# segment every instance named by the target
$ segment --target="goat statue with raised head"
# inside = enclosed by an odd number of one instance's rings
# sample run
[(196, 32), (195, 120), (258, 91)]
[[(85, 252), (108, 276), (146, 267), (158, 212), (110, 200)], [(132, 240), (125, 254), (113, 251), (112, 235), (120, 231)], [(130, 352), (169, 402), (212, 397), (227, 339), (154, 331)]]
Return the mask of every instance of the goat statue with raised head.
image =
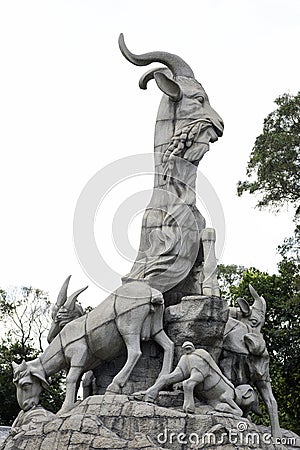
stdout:
[[(126, 46), (122, 33), (119, 39), (120, 50), (126, 59), (137, 66), (145, 66), (155, 62), (163, 64), (163, 66), (152, 69), (142, 76), (139, 83), (140, 89), (146, 89), (149, 81), (154, 79), (158, 87), (163, 93), (156, 120), (154, 144), (155, 176), (153, 194), (143, 218), (139, 252), (128, 277), (147, 279), (152, 287), (157, 288), (162, 292), (166, 292), (184, 282), (186, 287), (185, 295), (191, 294), (220, 295), (216, 274), (216, 264), (214, 252), (215, 233), (213, 229), (206, 229), (205, 220), (196, 207), (195, 186), (199, 161), (209, 149), (209, 144), (215, 142), (223, 133), (223, 121), (211, 106), (207, 95), (201, 84), (197, 81), (190, 66), (179, 56), (166, 52), (156, 51), (138, 55), (132, 53)], [(202, 266), (202, 283), (192, 283), (194, 267)]]

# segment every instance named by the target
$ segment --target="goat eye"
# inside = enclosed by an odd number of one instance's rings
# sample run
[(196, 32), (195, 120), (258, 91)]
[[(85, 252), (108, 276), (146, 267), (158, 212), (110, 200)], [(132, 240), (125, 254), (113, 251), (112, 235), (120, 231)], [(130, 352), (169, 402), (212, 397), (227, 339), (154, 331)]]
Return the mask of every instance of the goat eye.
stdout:
[(198, 96), (197, 99), (201, 104), (204, 102), (204, 97), (202, 96)]

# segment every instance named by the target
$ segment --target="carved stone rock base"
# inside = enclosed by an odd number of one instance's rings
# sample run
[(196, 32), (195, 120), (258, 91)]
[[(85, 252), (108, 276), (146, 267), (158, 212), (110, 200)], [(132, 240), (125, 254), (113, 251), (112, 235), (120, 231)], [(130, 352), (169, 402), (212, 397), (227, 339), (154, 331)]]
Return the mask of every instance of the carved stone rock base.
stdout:
[(220, 298), (197, 295), (183, 297), (180, 303), (167, 307), (165, 313), (164, 318), (165, 330), (170, 338), (175, 343), (175, 363), (177, 363), (182, 353), (181, 345), (186, 341), (192, 341), (196, 348), (205, 348), (217, 362), (222, 348), (224, 331), (229, 312), (228, 306), (226, 301)]
[[(242, 450), (259, 449), (266, 450), (285, 449), (289, 448), (283, 446), (275, 447), (257, 426), (247, 420), (231, 416), (213, 415), (207, 406), (198, 406), (195, 415), (186, 414), (176, 408), (171, 409), (148, 403), (131, 400), (125, 395), (110, 395), (90, 397), (80, 403), (71, 411), (56, 417), (47, 423), (41, 424), (34, 429), (21, 432), (13, 437), (9, 437), (1, 450), (77, 450), (116, 449), (120, 450), (131, 449), (156, 450), (166, 449), (179, 450), (199, 449), (230, 450), (238, 449)], [(258, 443), (254, 442), (249, 439), (256, 439)], [(297, 445), (292, 448), (297, 449)]]

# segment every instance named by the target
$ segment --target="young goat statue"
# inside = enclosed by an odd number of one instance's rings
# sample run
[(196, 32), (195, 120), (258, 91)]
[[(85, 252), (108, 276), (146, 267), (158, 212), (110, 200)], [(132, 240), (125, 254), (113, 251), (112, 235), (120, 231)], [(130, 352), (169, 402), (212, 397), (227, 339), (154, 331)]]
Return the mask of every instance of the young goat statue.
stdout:
[(267, 408), (270, 419), (272, 434), (275, 437), (281, 437), (281, 432), (279, 424), (277, 404), (272, 391), (269, 370), (269, 356), (261, 330), (264, 324), (266, 309), (266, 300), (261, 296), (259, 296), (255, 289), (249, 283), (249, 289), (254, 301), (251, 307), (247, 301), (241, 298), (237, 299), (239, 306), (238, 308), (230, 308), (230, 316), (226, 325), (224, 335), (223, 348), (219, 364), (223, 372), (226, 376), (236, 386), (241, 384), (248, 383), (256, 387), (260, 394)]

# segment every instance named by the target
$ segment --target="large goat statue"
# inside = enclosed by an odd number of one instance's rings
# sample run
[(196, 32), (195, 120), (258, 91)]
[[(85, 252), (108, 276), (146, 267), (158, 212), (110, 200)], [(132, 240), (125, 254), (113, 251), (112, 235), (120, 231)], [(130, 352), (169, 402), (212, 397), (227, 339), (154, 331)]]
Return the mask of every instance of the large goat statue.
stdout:
[(200, 293), (219, 296), (219, 288), (215, 273), (216, 266), (211, 267), (212, 254), (211, 249), (214, 245), (214, 230), (206, 229), (205, 219), (196, 207), (196, 189), (197, 167), (204, 155), (209, 149), (209, 145), (222, 136), (224, 125), (222, 119), (211, 106), (207, 95), (201, 84), (197, 81), (191, 68), (181, 57), (167, 52), (159, 51), (150, 52), (139, 55), (132, 53), (126, 46), (122, 33), (119, 39), (120, 49), (124, 57), (134, 65), (144, 66), (157, 62), (164, 65), (151, 69), (142, 76), (139, 83), (140, 89), (146, 89), (149, 81), (154, 78), (158, 88), (164, 93), (158, 110), (155, 128), (154, 146), (155, 172), (153, 195), (143, 217), (139, 252), (128, 277), (148, 279), (151, 286), (165, 293), (174, 287), (176, 293), (176, 286), (187, 278), (195, 266), (203, 267), (204, 278), (202, 282), (203, 288), (199, 285), (199, 291), (195, 290), (191, 283), (185, 295)]
[[(31, 380), (45, 388), (48, 384), (47, 378), (62, 369), (67, 369), (66, 386), (66, 396), (60, 412), (65, 412), (73, 407), (81, 378), (84, 373), (95, 368), (127, 351), (127, 362), (108, 387), (107, 392), (120, 393), (141, 355), (140, 341), (151, 338), (159, 344), (164, 350), (163, 364), (160, 375), (171, 372), (174, 344), (167, 336), (163, 329), (163, 320), (164, 304), (162, 294), (142, 281), (134, 281), (124, 284), (106, 298), (103, 302), (90, 312), (66, 324), (62, 330), (57, 334), (43, 353), (37, 359), (27, 362), (23, 361), (20, 365), (13, 364), (14, 374), (14, 381), (17, 387), (17, 395), (21, 397), (20, 390), (24, 389), (24, 378), (32, 375)], [(25, 394), (22, 392), (23, 403), (27, 401), (23, 398)]]
[(246, 300), (239, 298), (238, 300), (239, 307), (234, 307), (230, 308), (230, 316), (225, 328), (222, 354), (219, 363), (222, 370), (225, 375), (235, 386), (243, 384), (251, 384), (257, 388), (267, 408), (271, 423), (272, 435), (277, 437), (281, 436), (278, 414), (277, 404), (272, 391), (269, 370), (269, 356), (261, 330), (264, 324), (266, 309), (266, 300), (261, 296), (259, 296), (255, 289), (249, 283), (249, 289), (254, 301), (251, 307)]

